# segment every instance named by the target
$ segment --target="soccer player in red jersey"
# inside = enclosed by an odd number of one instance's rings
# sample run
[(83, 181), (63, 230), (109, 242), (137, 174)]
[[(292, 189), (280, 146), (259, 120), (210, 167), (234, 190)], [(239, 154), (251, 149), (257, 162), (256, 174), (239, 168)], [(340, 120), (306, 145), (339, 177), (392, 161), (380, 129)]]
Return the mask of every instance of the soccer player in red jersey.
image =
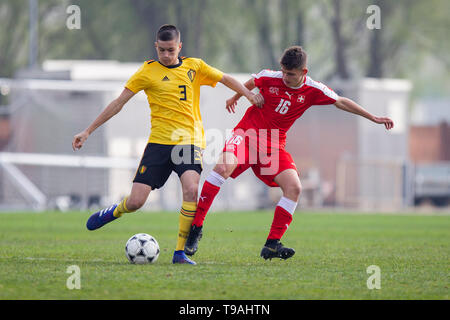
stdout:
[[(274, 187), (281, 187), (283, 195), (276, 207), (272, 224), (265, 244), (260, 255), (265, 259), (270, 259), (276, 257), (284, 259), (290, 258), (295, 253), (295, 249), (284, 247), (280, 241), (291, 222), (301, 191), (301, 185), (296, 166), (290, 154), (285, 150), (286, 138), (286, 133), (295, 121), (312, 105), (326, 105), (333, 104), (338, 108), (366, 118), (378, 124), (383, 124), (387, 130), (391, 129), (394, 125), (393, 121), (386, 117), (376, 117), (350, 99), (338, 96), (335, 92), (323, 84), (313, 80), (307, 75), (306, 58), (306, 53), (301, 47), (296, 46), (286, 49), (280, 61), (281, 71), (263, 70), (257, 74), (253, 74), (251, 79), (244, 84), (249, 90), (259, 87), (260, 93), (264, 99), (263, 107), (250, 106), (241, 120), (234, 129), (231, 137), (227, 140), (222, 154), (213, 170), (207, 177), (202, 189), (196, 212), (184, 250), (186, 254), (193, 255), (197, 250), (199, 241), (202, 235), (202, 228), (205, 217), (211, 205), (221, 186), (228, 177), (236, 178), (250, 167), (257, 177), (269, 186)], [(226, 101), (226, 107), (229, 112), (234, 112), (240, 95), (236, 94)]]

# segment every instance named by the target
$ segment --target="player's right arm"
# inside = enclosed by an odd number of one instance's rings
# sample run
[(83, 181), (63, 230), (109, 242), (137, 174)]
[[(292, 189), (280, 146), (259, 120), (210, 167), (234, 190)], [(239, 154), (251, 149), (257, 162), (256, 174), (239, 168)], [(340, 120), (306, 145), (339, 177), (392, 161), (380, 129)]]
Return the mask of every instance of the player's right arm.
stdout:
[(127, 88), (125, 88), (122, 92), (119, 97), (113, 100), (100, 114), (92, 123), (92, 124), (83, 131), (74, 136), (72, 143), (73, 151), (80, 149), (91, 133), (95, 131), (99, 127), (115, 115), (122, 110), (123, 106), (136, 94)]
[[(235, 113), (235, 109), (238, 101), (242, 95), (238, 93), (237, 92), (234, 96), (227, 100), (226, 101), (226, 109), (227, 109), (229, 113)], [(252, 90), (256, 87), (253, 76), (252, 78), (245, 82), (244, 85), (247, 89), (251, 91)]]

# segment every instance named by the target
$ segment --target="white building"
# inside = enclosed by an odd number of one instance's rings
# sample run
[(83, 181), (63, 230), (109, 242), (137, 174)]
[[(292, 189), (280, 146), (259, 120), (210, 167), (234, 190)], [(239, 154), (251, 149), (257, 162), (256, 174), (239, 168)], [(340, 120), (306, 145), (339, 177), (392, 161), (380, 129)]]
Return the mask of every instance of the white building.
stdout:
[[(8, 162), (9, 166), (0, 171), (0, 204), (9, 202), (24, 203), (42, 202), (53, 207), (68, 195), (84, 204), (99, 202), (102, 206), (118, 201), (130, 192), (131, 183), (150, 132), (150, 110), (144, 93), (140, 92), (128, 102), (122, 111), (94, 133), (80, 151), (73, 152), (71, 142), (74, 135), (87, 127), (108, 104), (120, 94), (127, 79), (140, 67), (141, 63), (121, 63), (114, 61), (45, 61), (42, 70), (32, 75), (26, 74), (11, 82), (3, 79), (0, 84), (11, 86), (13, 137), (7, 151), (14, 153), (48, 154), (71, 156), (67, 158), (56, 157), (36, 160), (34, 165), (25, 165), (19, 159), (0, 155), (0, 163)], [(292, 153), (299, 169), (304, 191), (298, 207), (322, 205), (323, 201), (333, 204), (371, 208), (377, 203), (386, 203), (390, 206), (402, 206), (404, 179), (397, 170), (407, 158), (408, 97), (411, 86), (408, 81), (383, 79), (364, 79), (358, 82), (327, 84), (336, 92), (355, 100), (373, 114), (391, 116), (397, 125), (390, 133), (367, 120), (339, 110), (333, 106), (313, 106), (294, 125), (288, 135), (287, 149)], [(204, 152), (204, 172), (201, 183), (214, 164), (223, 147), (226, 136), (242, 117), (249, 104), (245, 99), (240, 99), (236, 114), (229, 114), (225, 109), (225, 100), (234, 93), (220, 83), (214, 88), (202, 86), (200, 103), (208, 147)], [(242, 210), (274, 206), (281, 194), (279, 188), (269, 189), (248, 170), (235, 181), (229, 178), (213, 206), (213, 210), (237, 209)], [(174, 172), (163, 188), (151, 193), (145, 208), (151, 210), (178, 210), (181, 202), (181, 186)], [(233, 75), (242, 83), (250, 78), (249, 74)], [(14, 179), (12, 172), (20, 170), (23, 179)], [(14, 196), (19, 188), (23, 194), (19, 197)], [(46, 161), (52, 165), (43, 166)]]

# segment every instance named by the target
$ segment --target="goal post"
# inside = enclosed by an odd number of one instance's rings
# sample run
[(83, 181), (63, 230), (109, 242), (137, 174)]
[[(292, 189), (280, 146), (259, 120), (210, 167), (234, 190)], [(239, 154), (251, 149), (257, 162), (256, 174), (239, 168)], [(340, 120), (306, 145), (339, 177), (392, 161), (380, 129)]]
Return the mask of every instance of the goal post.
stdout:
[[(0, 176), (2, 177), (0, 187), (0, 207), (13, 208), (22, 203), (24, 207), (30, 207), (36, 210), (42, 210), (50, 208), (64, 209), (60, 204), (63, 198), (72, 196), (72, 201), (78, 199), (80, 208), (85, 209), (93, 205), (101, 205), (109, 200), (110, 188), (109, 184), (105, 183), (89, 188), (88, 185), (96, 182), (89, 179), (95, 172), (102, 171), (109, 172), (109, 175), (103, 175), (105, 179), (110, 179), (113, 172), (124, 172), (131, 176), (136, 169), (139, 159), (133, 158), (65, 155), (51, 154), (22, 153), (0, 152)], [(65, 170), (66, 174), (65, 179), (60, 179), (61, 175)], [(52, 188), (51, 183), (57, 184)]]

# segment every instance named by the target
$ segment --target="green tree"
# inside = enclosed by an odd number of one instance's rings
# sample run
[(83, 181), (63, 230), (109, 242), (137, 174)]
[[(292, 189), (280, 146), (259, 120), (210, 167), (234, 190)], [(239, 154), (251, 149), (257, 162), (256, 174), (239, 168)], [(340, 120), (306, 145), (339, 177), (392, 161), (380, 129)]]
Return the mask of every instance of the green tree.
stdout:
[(28, 23), (29, 20), (27, 14), (28, 3), (24, 1), (5, 0), (0, 3), (0, 18), (2, 26), (0, 34), (0, 77), (11, 77), (17, 68), (25, 66), (27, 61), (27, 51), (28, 39), (27, 41)]

